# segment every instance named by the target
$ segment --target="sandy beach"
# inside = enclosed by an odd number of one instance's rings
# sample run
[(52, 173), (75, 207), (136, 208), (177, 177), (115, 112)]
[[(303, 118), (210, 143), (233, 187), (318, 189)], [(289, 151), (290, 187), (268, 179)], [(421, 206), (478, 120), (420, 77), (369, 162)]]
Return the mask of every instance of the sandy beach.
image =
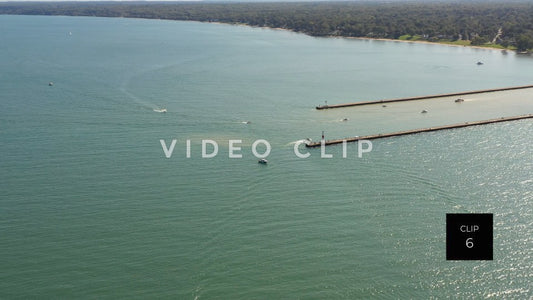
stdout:
[(357, 37), (341, 37), (344, 38), (356, 39), (365, 40), (369, 40), (384, 41), (393, 42), (414, 43), (427, 44), (440, 45), (456, 47), (466, 47), (478, 49), (496, 50), (499, 51), (510, 51), (509, 49), (505, 49), (490, 47), (467, 45), (460, 45), (452, 44), (437, 42), (433, 42), (421, 40), (412, 41), (412, 40), (387, 39), (385, 38), (377, 38)]
[[(380, 41), (391, 42), (414, 43), (425, 44), (440, 45), (456, 47), (466, 47), (478, 49), (492, 50), (501, 51), (515, 51), (509, 49), (489, 47), (476, 45), (462, 45), (452, 44), (441, 42), (433, 42), (422, 40), (405, 40), (382, 38), (356, 37), (342, 36), (335, 36), (332, 35), (323, 37), (330, 38), (335, 38), (356, 39), (361, 40)], [(290, 29), (278, 27), (271, 27), (255, 26), (242, 23), (226, 23), (217, 21), (215, 22), (210, 22), (196, 21), (198, 22), (205, 23), (220, 24), (241, 26), (257, 28), (261, 28), (275, 30), (287, 31), (304, 34), (308, 35), (308, 34)]]

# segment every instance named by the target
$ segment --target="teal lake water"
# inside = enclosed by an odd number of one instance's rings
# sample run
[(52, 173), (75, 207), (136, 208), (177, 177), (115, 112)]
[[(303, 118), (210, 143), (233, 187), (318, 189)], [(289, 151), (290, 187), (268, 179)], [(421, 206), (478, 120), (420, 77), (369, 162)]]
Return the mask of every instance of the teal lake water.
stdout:
[[(326, 149), (334, 158), (320, 159), (320, 149), (311, 149), (309, 159), (296, 158), (292, 143), (308, 137), (318, 141), (323, 129), (329, 139), (533, 113), (533, 89), (467, 96), (460, 105), (448, 99), (322, 111), (314, 110), (315, 105), (360, 101), (533, 84), (533, 58), (498, 51), (436, 45), (312, 37), (285, 31), (216, 24), (152, 20), (26, 16), (0, 16), (0, 298), (111, 298), (238, 299), (500, 298), (526, 299), (533, 296), (533, 121), (527, 120), (377, 140), (373, 141), (373, 151), (357, 158), (357, 144), (348, 144), (348, 158), (342, 159), (340, 146)], [(446, 213), (494, 213), (494, 261), (446, 261)], [(256, 139), (267, 139), (272, 147), (268, 165), (259, 165), (250, 148)], [(201, 139), (217, 140), (220, 150), (214, 159), (201, 159)], [(229, 139), (242, 139), (242, 159), (228, 159)], [(172, 158), (166, 159), (159, 140), (178, 140)], [(191, 140), (191, 158), (185, 157), (187, 139)], [(153, 111), (166, 107), (167, 113)]]

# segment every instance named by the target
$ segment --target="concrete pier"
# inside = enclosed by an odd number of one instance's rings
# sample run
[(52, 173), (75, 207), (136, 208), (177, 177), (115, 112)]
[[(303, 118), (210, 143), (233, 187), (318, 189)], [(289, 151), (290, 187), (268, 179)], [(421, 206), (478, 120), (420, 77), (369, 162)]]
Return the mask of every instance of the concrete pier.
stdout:
[[(440, 126), (425, 128), (409, 130), (394, 132), (390, 133), (369, 135), (363, 136), (359, 136), (341, 139), (327, 140), (325, 141), (325, 145), (329, 145), (340, 144), (344, 141), (351, 142), (355, 142), (359, 140), (368, 140), (391, 137), (414, 134), (419, 133), (436, 131), (450, 129), (489, 124), (533, 118), (533, 114), (524, 115), (509, 117), (505, 117), (494, 119), (461, 123), (449, 125)], [(306, 144), (307, 147), (320, 147), (322, 142), (314, 142)]]
[(322, 105), (316, 106), (316, 110), (320, 110), (337, 108), (378, 104), (380, 104), (409, 101), (422, 100), (437, 98), (448, 97), (461, 96), (475, 94), (496, 92), (522, 89), (533, 88), (533, 85), (527, 85), (523, 86), (519, 86), (502, 88), (481, 90), (452, 93), (422, 96), (402, 98), (380, 100), (359, 102), (339, 104), (329, 105)]

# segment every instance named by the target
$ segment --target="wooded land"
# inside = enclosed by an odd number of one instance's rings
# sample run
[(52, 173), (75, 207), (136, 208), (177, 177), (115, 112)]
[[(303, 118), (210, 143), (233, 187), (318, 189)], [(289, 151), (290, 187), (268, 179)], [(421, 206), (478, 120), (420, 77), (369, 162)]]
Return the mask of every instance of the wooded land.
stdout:
[(421, 2), (318, 2), (266, 3), (178, 2), (11, 2), (0, 3), (0, 14), (51, 15), (118, 17), (182, 20), (246, 24), (252, 26), (283, 28), (315, 36), (334, 36), (380, 38), (442, 42), (464, 45), (476, 45), (515, 49), (520, 52), (533, 48), (533, 3), (524, 1), (502, 2), (474, 2), (465, 3)]

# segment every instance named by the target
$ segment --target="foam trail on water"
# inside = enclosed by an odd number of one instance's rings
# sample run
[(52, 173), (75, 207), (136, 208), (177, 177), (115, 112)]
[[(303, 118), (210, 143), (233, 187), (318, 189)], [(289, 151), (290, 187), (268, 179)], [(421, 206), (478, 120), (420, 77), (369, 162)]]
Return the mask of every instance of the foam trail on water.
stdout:
[(285, 146), (294, 145), (297, 143), (308, 143), (312, 141), (310, 138), (305, 138), (307, 139), (302, 139), (291, 142), (285, 145)]
[(145, 108), (155, 110), (160, 108), (155, 105), (155, 104), (144, 101), (133, 94), (129, 92), (123, 87), (121, 87), (120, 90), (122, 92), (128, 96), (138, 104), (139, 104)]

